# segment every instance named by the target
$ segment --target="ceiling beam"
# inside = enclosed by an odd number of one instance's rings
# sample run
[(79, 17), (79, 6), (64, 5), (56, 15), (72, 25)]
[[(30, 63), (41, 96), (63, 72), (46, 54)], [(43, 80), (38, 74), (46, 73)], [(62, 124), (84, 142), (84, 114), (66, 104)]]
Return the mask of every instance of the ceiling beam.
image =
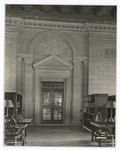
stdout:
[(30, 11), (31, 5), (23, 5), (25, 11)]
[(85, 12), (86, 8), (85, 6), (80, 6), (78, 9), (79, 16), (80, 14), (81, 16), (85, 15), (86, 11)]
[(12, 5), (6, 5), (6, 9), (9, 10), (13, 9), (12, 8)]
[(95, 9), (95, 14), (97, 17), (101, 17), (104, 13), (104, 6), (96, 6)]
[(114, 7), (111, 12), (111, 14), (113, 17), (114, 19), (116, 17), (116, 13), (117, 9), (116, 11), (117, 7)]
[(41, 8), (42, 6), (42, 10), (45, 14), (46, 13), (50, 12), (51, 8), (51, 6), (49, 5), (42, 5)]
[(65, 15), (68, 14), (69, 10), (69, 6), (61, 6), (60, 9), (61, 13)]

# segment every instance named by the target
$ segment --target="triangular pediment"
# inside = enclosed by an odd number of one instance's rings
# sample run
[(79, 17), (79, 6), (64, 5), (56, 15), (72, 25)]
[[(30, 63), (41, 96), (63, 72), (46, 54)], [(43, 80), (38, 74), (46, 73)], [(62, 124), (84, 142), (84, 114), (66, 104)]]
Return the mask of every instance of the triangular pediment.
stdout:
[(43, 66), (49, 66), (54, 67), (52, 66), (59, 67), (66, 67), (66, 65), (65, 65), (62, 63), (61, 63), (54, 59), (51, 60), (43, 64)]
[(34, 68), (54, 68), (57, 69), (55, 68), (59, 69), (61, 68), (62, 69), (71, 69), (74, 67), (72, 65), (60, 58), (57, 56), (54, 55), (50, 56), (34, 64), (33, 63)]

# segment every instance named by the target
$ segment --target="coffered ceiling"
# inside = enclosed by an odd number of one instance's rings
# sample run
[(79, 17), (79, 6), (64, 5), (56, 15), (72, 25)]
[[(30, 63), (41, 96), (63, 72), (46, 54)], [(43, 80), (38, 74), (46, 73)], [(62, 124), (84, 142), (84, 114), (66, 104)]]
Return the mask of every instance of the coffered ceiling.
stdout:
[(82, 6), (84, 5), (6, 5), (6, 17), (16, 17), (26, 19), (46, 20), (55, 21), (74, 22), (90, 22), (103, 23), (112, 24), (116, 24), (116, 13), (117, 7), (115, 6), (109, 6), (103, 5), (105, 6), (88, 5)]

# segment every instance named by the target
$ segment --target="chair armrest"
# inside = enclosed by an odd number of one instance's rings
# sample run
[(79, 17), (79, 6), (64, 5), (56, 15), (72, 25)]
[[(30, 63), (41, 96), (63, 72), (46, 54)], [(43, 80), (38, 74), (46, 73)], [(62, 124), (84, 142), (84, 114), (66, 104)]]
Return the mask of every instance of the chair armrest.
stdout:
[(25, 129), (28, 125), (27, 123), (25, 126)]
[(19, 135), (22, 133), (22, 128), (19, 128), (17, 127), (18, 130), (17, 130), (16, 134)]

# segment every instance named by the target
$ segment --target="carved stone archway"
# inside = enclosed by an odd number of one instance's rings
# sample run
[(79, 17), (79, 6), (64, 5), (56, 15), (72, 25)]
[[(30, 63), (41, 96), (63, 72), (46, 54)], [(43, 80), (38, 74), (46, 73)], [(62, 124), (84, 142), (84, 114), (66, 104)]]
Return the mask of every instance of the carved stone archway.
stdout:
[(39, 55), (37, 54), (46, 55), (44, 54), (50, 55), (54, 55), (52, 54), (56, 55), (71, 56), (78, 56), (78, 52), (76, 46), (74, 42), (69, 36), (58, 31), (55, 31), (51, 30), (49, 31), (45, 31), (41, 33), (34, 39), (30, 45), (29, 52), (30, 54), (34, 54)]

